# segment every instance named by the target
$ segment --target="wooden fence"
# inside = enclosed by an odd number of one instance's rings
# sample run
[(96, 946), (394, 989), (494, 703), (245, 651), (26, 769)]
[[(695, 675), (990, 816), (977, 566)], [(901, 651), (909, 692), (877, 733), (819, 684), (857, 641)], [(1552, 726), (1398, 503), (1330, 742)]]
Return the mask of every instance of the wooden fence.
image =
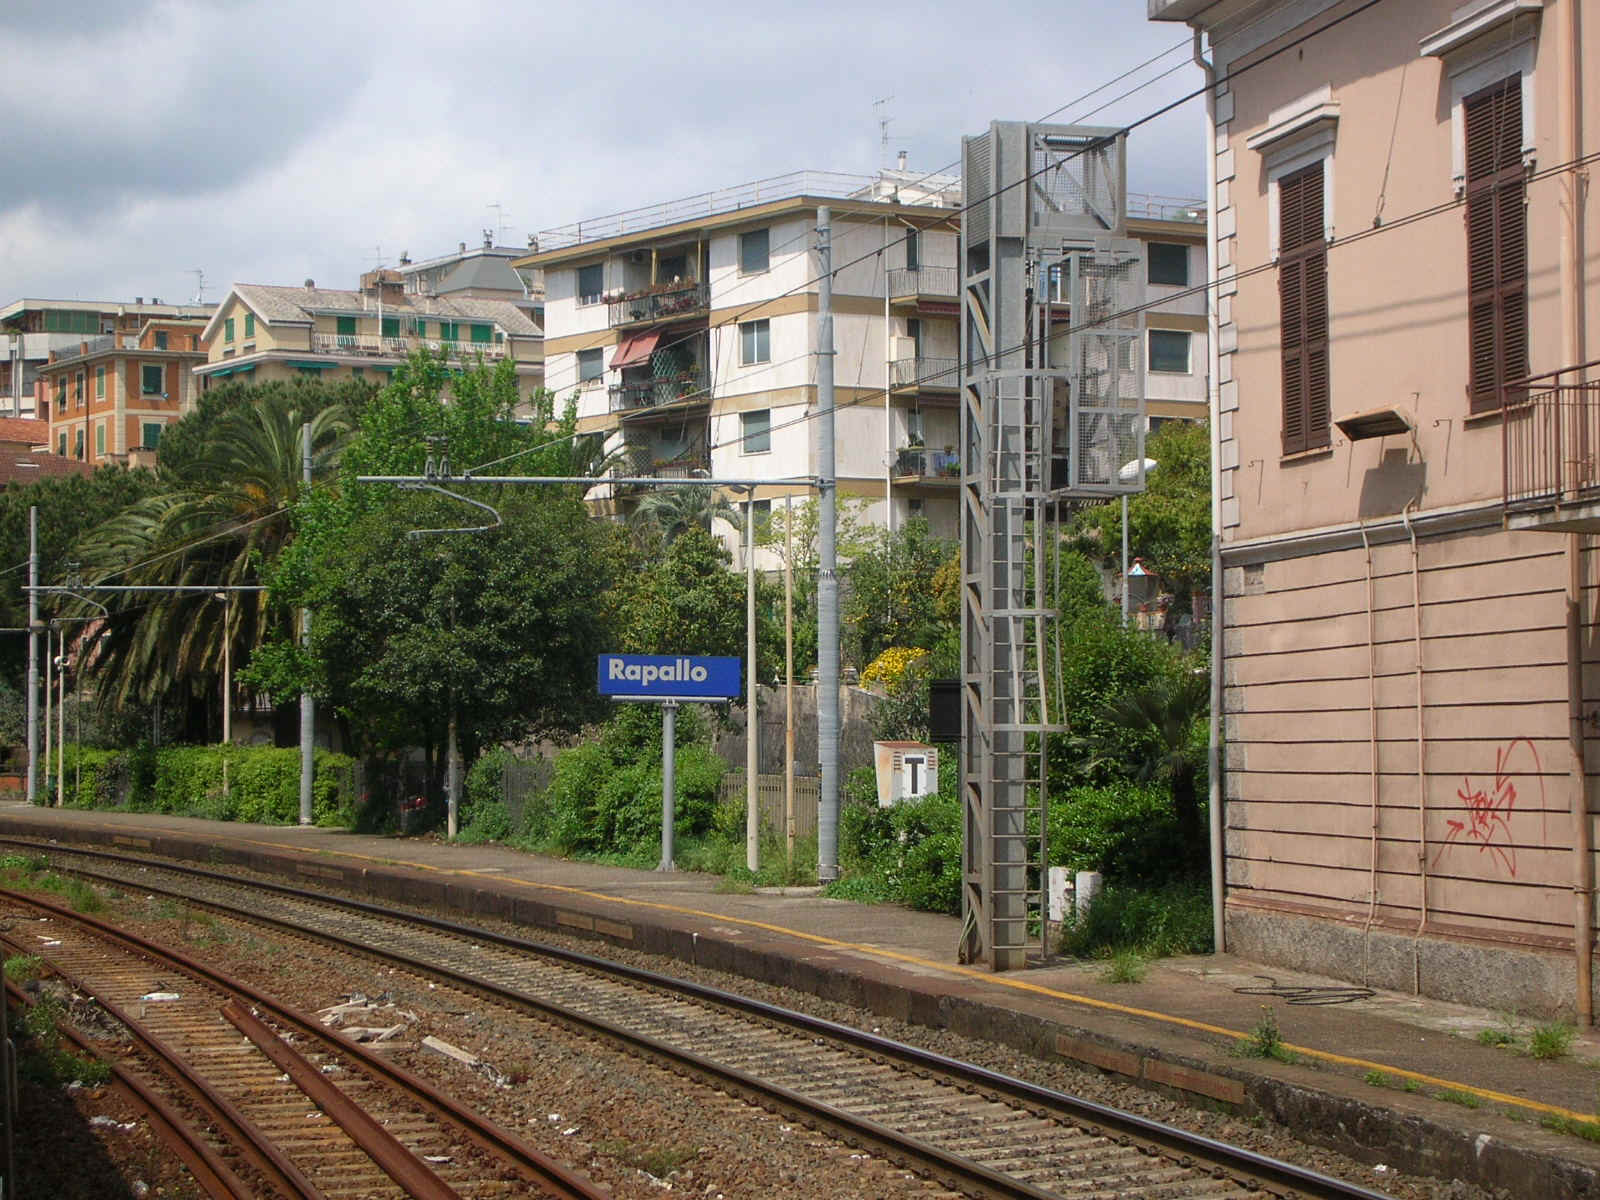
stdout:
[[(757, 793), (761, 826), (781, 835), (785, 830), (785, 783), (783, 774), (757, 774)], [(799, 839), (815, 836), (820, 792), (820, 779), (816, 777), (796, 776), (794, 783), (795, 835)], [(746, 793), (744, 771), (729, 771), (722, 778), (718, 800), (724, 802), (743, 799)]]

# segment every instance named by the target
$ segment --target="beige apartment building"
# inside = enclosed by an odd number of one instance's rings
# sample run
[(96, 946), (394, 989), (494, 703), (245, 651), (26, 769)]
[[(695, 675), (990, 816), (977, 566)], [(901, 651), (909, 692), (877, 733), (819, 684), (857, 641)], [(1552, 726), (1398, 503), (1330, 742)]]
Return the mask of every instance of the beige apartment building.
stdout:
[(543, 333), (534, 320), (532, 300), (488, 299), (465, 293), (438, 295), (426, 290), (407, 292), (403, 274), (392, 269), (366, 273), (358, 290), (318, 288), (310, 279), (302, 288), (235, 283), (204, 328), (206, 360), (194, 369), (202, 389), (223, 378), (255, 383), (310, 375), (331, 380), (367, 377), (382, 383), (415, 348), (445, 353), (453, 363), (513, 361), (519, 379), (519, 395), (530, 396), (543, 384)]
[[(835, 457), (839, 496), (855, 501), (862, 519), (894, 528), (919, 515), (941, 536), (955, 537), (959, 489), (958, 262), (961, 180), (907, 169), (903, 164), (873, 176), (801, 172), (582, 222), (538, 235), (540, 249), (514, 264), (545, 273), (546, 382), (559, 398), (575, 397), (581, 428), (606, 433), (608, 448), (625, 450), (625, 474), (670, 479), (705, 471), (713, 479), (754, 479), (757, 507), (812, 493), (794, 482), (817, 474), (817, 210), (831, 208), (835, 364)], [(1206, 360), (1204, 216), (1198, 202), (1136, 196), (1129, 234), (1147, 240), (1156, 309), (1147, 315), (1152, 415), (1159, 419), (1204, 417)], [(627, 510), (638, 495), (594, 489), (590, 497), (611, 510)]]
[(1213, 186), (1215, 514), (1222, 558), (1223, 832), (1227, 949), (1284, 965), (1515, 1011), (1593, 1013), (1594, 770), (1600, 763), (1600, 627), (1596, 623), (1600, 481), (1600, 296), (1594, 262), (1597, 206), (1584, 164), (1600, 128), (1600, 15), (1572, 0), (1414, 0), (1370, 6), (1350, 0), (1147, 0), (1152, 19), (1190, 23), (1214, 73), (1206, 143)]

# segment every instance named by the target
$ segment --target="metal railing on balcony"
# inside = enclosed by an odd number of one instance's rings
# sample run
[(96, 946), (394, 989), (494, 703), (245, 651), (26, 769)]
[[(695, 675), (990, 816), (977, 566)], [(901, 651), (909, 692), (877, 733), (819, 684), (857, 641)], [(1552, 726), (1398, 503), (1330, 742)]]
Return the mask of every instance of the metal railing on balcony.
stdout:
[(1509, 383), (1501, 389), (1503, 495), (1505, 507), (1537, 507), (1600, 500), (1600, 377), (1600, 359)]
[(894, 360), (891, 364), (891, 387), (895, 389), (956, 390), (959, 385), (958, 360), (952, 357), (919, 356)]
[(890, 270), (888, 278), (890, 299), (913, 298), (919, 296), (932, 296), (955, 300), (957, 287), (957, 273), (954, 267), (921, 266)]
[(610, 412), (622, 412), (659, 406), (677, 401), (694, 399), (709, 401), (705, 376), (699, 372), (691, 372), (680, 375), (637, 381), (627, 381), (609, 386)]
[(614, 327), (668, 320), (679, 320), (698, 315), (707, 311), (709, 300), (709, 288), (705, 283), (690, 283), (614, 300), (609, 303), (609, 325)]
[(960, 464), (959, 454), (953, 450), (934, 450), (921, 447), (904, 447), (897, 452), (894, 473), (897, 478), (959, 478)]
[(387, 336), (313, 333), (311, 349), (318, 353), (381, 356), (405, 358), (414, 347), (442, 351), (452, 358), (472, 359), (481, 353), (486, 359), (497, 360), (506, 356), (506, 344), (453, 340), (421, 339)]

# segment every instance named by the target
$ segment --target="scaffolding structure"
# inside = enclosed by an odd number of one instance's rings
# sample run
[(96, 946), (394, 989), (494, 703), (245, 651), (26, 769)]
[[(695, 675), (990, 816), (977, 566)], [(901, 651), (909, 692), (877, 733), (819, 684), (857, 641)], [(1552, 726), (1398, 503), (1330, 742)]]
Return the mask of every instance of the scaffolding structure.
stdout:
[(1126, 237), (1125, 135), (1118, 129), (994, 122), (987, 133), (963, 139), (963, 169), (968, 205), (961, 236), (961, 436), (963, 915), (959, 958), (1000, 970), (1019, 969), (1046, 952), (1047, 734), (1063, 729), (1059, 630), (1054, 608), (1060, 513), (1087, 499), (1123, 495), (1143, 488), (1145, 410), (1139, 312), (1145, 283), (1141, 246)]

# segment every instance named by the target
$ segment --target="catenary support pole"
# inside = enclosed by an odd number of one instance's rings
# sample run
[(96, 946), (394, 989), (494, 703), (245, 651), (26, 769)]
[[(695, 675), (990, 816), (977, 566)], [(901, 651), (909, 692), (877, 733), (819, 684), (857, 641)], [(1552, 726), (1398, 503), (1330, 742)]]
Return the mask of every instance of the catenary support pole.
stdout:
[(669, 700), (662, 703), (663, 717), (663, 739), (662, 776), (663, 788), (662, 811), (661, 856), (658, 871), (674, 871), (675, 773), (675, 722), (677, 702)]
[[(52, 650), (53, 630), (48, 623), (45, 629), (44, 658), (45, 667), (44, 676), (44, 694), (45, 700), (43, 720), (43, 761), (45, 765), (44, 779), (47, 786), (52, 752), (52, 698), (54, 651)], [(55, 802), (58, 807), (61, 799), (58, 794)]]
[[(306, 827), (313, 823), (312, 785), (313, 781), (315, 714), (314, 701), (310, 691), (302, 691), (300, 705), (300, 759), (299, 824)], [(302, 478), (307, 492), (312, 481), (312, 427), (310, 421), (302, 424)], [(301, 612), (301, 645), (309, 653), (312, 616), (309, 607), (302, 607)]]
[(759, 802), (759, 737), (754, 548), (754, 514), (755, 498), (753, 489), (747, 493), (744, 548), (746, 575), (746, 768), (747, 800), (746, 825), (746, 851), (747, 867), (752, 873), (759, 870), (760, 811)]
[(1122, 578), (1121, 597), (1121, 617), (1124, 628), (1128, 625), (1130, 610), (1129, 583), (1129, 533), (1128, 529), (1129, 511), (1129, 497), (1125, 494), (1121, 498), (1121, 571)]
[(29, 630), (27, 719), (28, 769), (26, 796), (30, 804), (37, 803), (39, 772), (39, 710), (38, 697), (39, 675), (38, 602), (39, 571), (38, 566), (37, 528), (38, 515), (37, 506), (29, 506)]
[(792, 865), (795, 847), (794, 772), (795, 741), (794, 720), (794, 671), (792, 539), (792, 525), (793, 519), (792, 496), (785, 496), (785, 786), (785, 825), (786, 861)]
[(818, 821), (818, 878), (823, 884), (838, 879), (837, 839), (839, 807), (839, 606), (836, 546), (835, 413), (830, 208), (821, 205), (818, 210), (818, 264), (819, 294), (817, 321), (818, 440), (817, 462), (819, 501), (818, 647), (819, 669), (818, 729), (820, 782)]
[(461, 763), (459, 747), (458, 708), (452, 696), (447, 731), (447, 762), (446, 766), (447, 812), (447, 840), (455, 841), (459, 830), (459, 801), (461, 781)]

